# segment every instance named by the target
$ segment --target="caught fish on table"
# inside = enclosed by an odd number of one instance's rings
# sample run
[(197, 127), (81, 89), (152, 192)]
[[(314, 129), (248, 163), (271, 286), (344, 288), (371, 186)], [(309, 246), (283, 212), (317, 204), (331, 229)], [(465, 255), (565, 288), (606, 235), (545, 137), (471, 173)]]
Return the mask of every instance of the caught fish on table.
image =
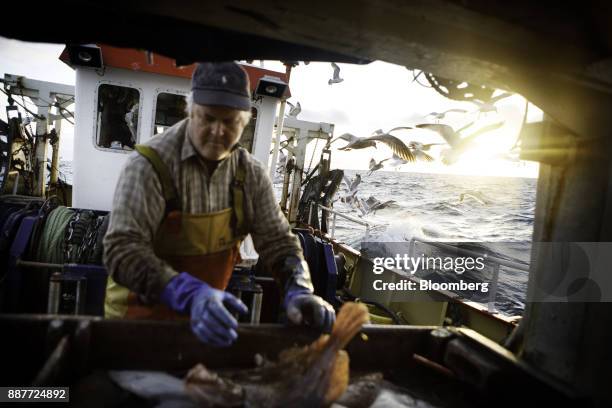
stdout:
[(340, 310), (330, 335), (323, 335), (308, 346), (290, 348), (281, 352), (277, 362), (267, 363), (257, 368), (220, 375), (199, 364), (190, 370), (186, 378), (186, 392), (202, 407), (236, 407), (240, 406), (253, 407), (312, 407), (327, 406), (340, 397), (346, 390), (349, 384), (349, 356), (343, 349), (368, 320), (368, 309), (362, 304), (349, 302), (344, 304)]

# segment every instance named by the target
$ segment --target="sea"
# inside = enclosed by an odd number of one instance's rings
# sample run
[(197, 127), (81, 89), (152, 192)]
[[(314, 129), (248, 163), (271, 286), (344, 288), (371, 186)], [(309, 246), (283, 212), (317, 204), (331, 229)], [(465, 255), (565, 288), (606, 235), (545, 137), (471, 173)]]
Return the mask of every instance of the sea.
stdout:
[[(364, 241), (386, 243), (409, 242), (413, 239), (429, 242), (472, 243), (471, 248), (519, 264), (526, 270), (529, 264), (534, 218), (537, 179), (400, 172), (396, 171), (378, 171), (368, 176), (366, 171), (345, 170), (345, 175), (350, 182), (358, 173), (363, 177), (355, 195), (365, 200), (372, 197), (381, 202), (393, 201), (385, 208), (365, 215), (357, 208), (338, 200), (333, 205), (335, 210), (373, 225), (369, 231), (362, 225), (337, 217), (334, 238), (360, 250)], [(527, 289), (528, 271), (502, 266), (499, 271), (498, 287), (494, 305), (498, 312), (512, 316), (523, 314)], [(344, 183), (336, 198), (346, 196), (348, 192)], [(275, 184), (275, 191), (280, 192), (280, 184)]]

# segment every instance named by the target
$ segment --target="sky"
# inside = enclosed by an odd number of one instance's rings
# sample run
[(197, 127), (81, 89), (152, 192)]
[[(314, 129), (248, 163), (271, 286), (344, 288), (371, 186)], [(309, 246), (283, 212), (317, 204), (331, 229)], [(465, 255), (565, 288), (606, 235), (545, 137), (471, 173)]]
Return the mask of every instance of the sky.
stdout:
[[(365, 65), (339, 64), (344, 81), (330, 86), (328, 82), (333, 70), (330, 63), (300, 64), (292, 70), (290, 86), (292, 95), (290, 102), (301, 104), (302, 111), (297, 118), (304, 120), (333, 123), (335, 137), (347, 132), (360, 137), (368, 136), (377, 129), (387, 130), (399, 126), (413, 126), (420, 123), (435, 123), (427, 114), (434, 111), (440, 112), (453, 108), (460, 108), (471, 112), (475, 110), (475, 104), (448, 100), (432, 89), (413, 81), (413, 72), (405, 67), (378, 61)], [(407, 164), (400, 167), (398, 171), (500, 176), (537, 177), (538, 163), (512, 161), (502, 158), (515, 142), (522, 124), (526, 100), (517, 94), (497, 102), (498, 113), (489, 113), (478, 118), (477, 114), (451, 114), (441, 122), (458, 128), (472, 121), (477, 121), (466, 134), (488, 124), (504, 121), (503, 126), (478, 138), (474, 146), (453, 165), (447, 166), (440, 162)], [(64, 45), (21, 42), (0, 37), (0, 75), (7, 73), (22, 75), (30, 78), (75, 85), (75, 72), (58, 58)], [(378, 161), (390, 157), (392, 152), (388, 147), (380, 144), (377, 148), (347, 151), (332, 149), (332, 168), (367, 170), (371, 157)], [(434, 132), (419, 129), (408, 131), (400, 131), (394, 134), (406, 143), (413, 140), (425, 143), (443, 142), (442, 138)], [(62, 159), (72, 160), (73, 126), (63, 123), (60, 148)], [(323, 143), (319, 142), (315, 151), (314, 141), (307, 151), (306, 164), (314, 153), (313, 163), (317, 162)], [(528, 122), (542, 120), (542, 111), (529, 103)], [(265, 68), (284, 72), (284, 66), (278, 62), (264, 61)], [(0, 117), (5, 118), (6, 97), (0, 93)], [(430, 154), (438, 159), (440, 147), (434, 147)], [(341, 148), (346, 142), (339, 140), (332, 146)], [(425, 79), (421, 77), (419, 82), (426, 84)]]

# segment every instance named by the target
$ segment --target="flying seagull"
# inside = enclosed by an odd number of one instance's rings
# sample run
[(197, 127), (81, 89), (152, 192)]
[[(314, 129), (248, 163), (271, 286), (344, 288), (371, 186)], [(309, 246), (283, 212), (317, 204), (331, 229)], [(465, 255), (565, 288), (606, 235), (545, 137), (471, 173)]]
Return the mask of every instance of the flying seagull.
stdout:
[(384, 159), (377, 163), (373, 158), (371, 158), (369, 164), (369, 170), (368, 176), (369, 176), (374, 172), (382, 168), (383, 168), (383, 162), (384, 162), (390, 159), (391, 158)]
[(393, 152), (403, 159), (411, 162), (415, 162), (415, 156), (407, 146), (398, 138), (392, 135), (386, 133), (378, 134), (365, 138), (360, 138), (349, 133), (346, 133), (331, 141), (330, 144), (339, 139), (345, 140), (350, 143), (338, 149), (348, 151), (352, 149), (361, 149), (371, 147), (376, 147), (376, 142), (381, 142), (390, 147)]
[(389, 130), (390, 131), (385, 132), (381, 129), (378, 129), (373, 132), (372, 135), (376, 135), (389, 134), (392, 132), (399, 130), (409, 130), (414, 129), (414, 128), (406, 126), (399, 126), (401, 127), (396, 127)]
[(283, 173), (287, 162), (287, 156), (281, 149), (280, 154), (280, 155), (277, 162), (277, 167), (276, 172), (281, 173)]
[(502, 121), (484, 127), (473, 133), (468, 136), (462, 138), (461, 132), (472, 126), (474, 122), (472, 122), (460, 129), (456, 131), (449, 125), (441, 124), (422, 124), (416, 125), (416, 127), (430, 130), (435, 132), (444, 138), (450, 147), (450, 149), (442, 150), (442, 160), (444, 164), (452, 164), (467, 150), (477, 137), (484, 133), (497, 129), (505, 123)]
[(363, 208), (362, 212), (365, 211), (364, 215), (370, 213), (374, 213), (378, 210), (381, 210), (388, 207), (397, 206), (396, 201), (394, 200), (390, 200), (382, 202), (373, 196), (369, 196), (367, 200), (360, 199), (361, 204)]
[(408, 163), (409, 162), (405, 160), (393, 153), (391, 160), (388, 164), (389, 167), (397, 167)]
[(335, 83), (339, 83), (343, 81), (344, 79), (339, 77), (340, 69), (340, 68), (336, 63), (332, 62), (331, 63), (333, 70), (333, 76), (332, 78), (328, 80), (328, 84), (331, 85)]
[(444, 145), (447, 143), (434, 143), (424, 144), (420, 142), (415, 141), (411, 141), (407, 144), (409, 148), (414, 150), (429, 151), (431, 147), (431, 146), (438, 145)]
[(462, 109), (450, 109), (443, 112), (432, 112), (427, 115), (428, 117), (430, 116), (439, 121), (440, 120), (444, 119), (447, 114), (450, 113), (466, 113), (469, 111)]
[(361, 182), (361, 176), (358, 172), (355, 177), (351, 180), (350, 180), (345, 176), (343, 176), (344, 181), (347, 187), (348, 192), (352, 194), (356, 193), (359, 185)]
[(497, 112), (497, 108), (494, 104), (500, 100), (513, 95), (512, 93), (505, 92), (494, 97), (485, 102), (482, 102), (474, 100), (469, 100), (477, 106), (477, 110), (474, 112), (478, 112), (479, 114), (491, 112)]
[(429, 150), (432, 145), (439, 145), (443, 143), (424, 144), (419, 142), (410, 141), (408, 146), (413, 152), (416, 158), (423, 161), (430, 162), (434, 161), (433, 157), (424, 152)]
[(353, 180), (349, 180), (344, 174), (343, 176), (344, 182), (346, 186), (346, 194), (339, 198), (340, 201), (349, 205), (354, 209), (360, 207), (359, 199), (356, 195), (358, 191), (358, 187), (361, 181), (361, 174), (357, 173)]
[(298, 115), (301, 111), (301, 105), (299, 101), (298, 101), (296, 105), (294, 105), (291, 103), (287, 101), (287, 103), (290, 107), (290, 110), (288, 114), (289, 117), (297, 117)]
[[(433, 157), (426, 153), (431, 147), (435, 145), (442, 145), (445, 143), (436, 143), (424, 144), (419, 142), (413, 141), (408, 142), (408, 147), (412, 152), (415, 155), (416, 159), (428, 162), (434, 161)], [(395, 154), (391, 157), (394, 160), (392, 166), (396, 166), (401, 165), (407, 163)], [(415, 128), (409, 127), (395, 127), (386, 133), (391, 133), (397, 130), (410, 130)], [(381, 132), (380, 128), (374, 133)]]

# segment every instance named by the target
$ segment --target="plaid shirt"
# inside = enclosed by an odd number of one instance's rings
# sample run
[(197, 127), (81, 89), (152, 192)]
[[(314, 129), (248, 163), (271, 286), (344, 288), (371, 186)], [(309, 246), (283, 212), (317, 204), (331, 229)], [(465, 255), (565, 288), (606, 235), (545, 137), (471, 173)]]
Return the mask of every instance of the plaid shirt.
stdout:
[[(222, 160), (211, 176), (201, 158), (197, 153), (186, 135), (189, 119), (185, 119), (145, 143), (155, 149), (171, 173), (183, 213), (208, 213), (230, 207), (230, 185), (237, 167), (239, 154), (244, 154), (243, 162), (246, 167), (245, 194), (245, 213), (246, 223), (261, 261), (266, 269), (276, 273), (274, 267), (289, 256), (297, 256), (304, 259), (298, 238), (290, 232), (290, 227), (275, 198), (266, 168), (243, 148), (235, 149), (226, 159)], [(108, 232), (104, 238), (104, 263), (109, 273), (116, 282), (152, 300), (156, 300), (169, 280), (179, 272), (154, 254), (153, 245), (155, 235), (163, 219), (165, 204), (159, 179), (148, 159), (134, 151), (125, 164), (116, 188)], [(275, 276), (282, 282), (286, 277)]]

